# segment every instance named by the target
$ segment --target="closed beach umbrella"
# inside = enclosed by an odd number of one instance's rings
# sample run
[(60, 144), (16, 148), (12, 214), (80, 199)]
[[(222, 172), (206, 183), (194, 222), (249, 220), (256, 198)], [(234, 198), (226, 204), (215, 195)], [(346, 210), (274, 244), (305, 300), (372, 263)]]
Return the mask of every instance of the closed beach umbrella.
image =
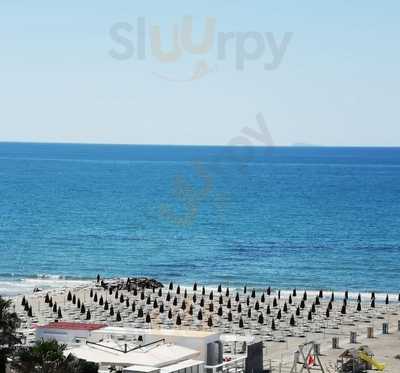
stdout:
[(323, 290), (320, 290), (319, 293), (319, 298), (323, 298)]
[(332, 292), (331, 297), (331, 302), (334, 302), (335, 296), (334, 297), (334, 292)]
[(292, 300), (292, 296), (290, 295), (289, 294), (288, 303), (291, 305), (293, 301)]
[(187, 289), (185, 289), (184, 292), (184, 298), (186, 299), (188, 295), (187, 293)]
[(126, 300), (125, 304), (126, 302), (126, 307), (129, 307), (130, 305), (129, 299), (127, 296)]
[(29, 306), (28, 313), (28, 317), (31, 317), (32, 319), (33, 315), (32, 306)]
[(233, 318), (232, 313), (230, 310), (228, 313), (228, 321), (231, 322), (232, 322)]
[(193, 303), (196, 303), (197, 299), (196, 294), (194, 294), (192, 298)]
[(166, 301), (169, 302), (171, 298), (170, 292), (168, 292), (166, 297)]
[(266, 293), (267, 291), (267, 295), (270, 296), (271, 294), (271, 287), (268, 287)]
[(25, 306), (26, 300), (25, 296), (23, 296), (21, 303), (22, 306)]
[(253, 288), (251, 295), (252, 298), (255, 298), (256, 296), (255, 288), (254, 290)]
[(222, 305), (223, 303), (223, 299), (222, 294), (219, 298), (219, 304)]
[(228, 297), (229, 297), (230, 294), (229, 287), (226, 288), (225, 296)]
[(109, 305), (107, 299), (104, 304), (104, 310), (108, 310), (109, 309)]
[(81, 310), (81, 314), (85, 314), (86, 312), (85, 306), (82, 302)]
[(320, 305), (320, 297), (316, 297), (315, 301), (315, 305)]
[(248, 305), (249, 307), (250, 301), (249, 295), (246, 300), (247, 307)]
[(296, 297), (297, 296), (297, 292), (296, 288), (294, 288), (292, 293), (293, 297)]
[(177, 306), (177, 297), (175, 296), (173, 301), (173, 305), (176, 306)]
[(86, 320), (90, 320), (91, 319), (91, 315), (90, 310), (87, 310), (86, 319)]
[(164, 313), (164, 306), (162, 302), (159, 307), (159, 312), (160, 314)]
[(202, 288), (202, 296), (204, 296), (206, 292), (205, 289), (204, 285)]
[(257, 300), (254, 307), (256, 311), (258, 311), (260, 307), (259, 304), (259, 303)]
[(137, 296), (137, 292), (138, 294), (136, 286), (133, 290), (133, 295), (136, 296)]
[[(151, 304), (151, 298), (149, 295), (146, 300), (146, 304), (149, 305)], [(175, 303), (174, 305), (176, 305)]]
[(170, 319), (171, 321), (172, 317), (172, 311), (173, 310), (169, 309), (168, 314), (168, 319)]
[(158, 293), (158, 297), (161, 297), (162, 295), (162, 290), (163, 289), (159, 288)]
[(251, 308), (248, 308), (247, 315), (248, 318), (251, 318)]
[(171, 281), (169, 285), (169, 290), (173, 290), (173, 284)]
[(50, 300), (48, 292), (45, 297), (45, 303), (49, 303)]
[(357, 311), (360, 312), (361, 310), (361, 302), (358, 302), (357, 305)]
[(145, 319), (146, 323), (151, 323), (151, 319), (150, 314), (148, 311), (146, 315), (146, 321)]
[(193, 313), (193, 305), (190, 305), (189, 310), (189, 315), (191, 315), (192, 317)]
[(235, 298), (235, 301), (238, 302), (239, 302), (240, 299), (239, 294), (237, 291)]
[(231, 306), (231, 300), (229, 297), (227, 304), (227, 308), (229, 308), (230, 310)]
[(331, 300), (328, 305), (328, 309), (331, 310), (332, 310), (333, 306)]
[(303, 300), (306, 301), (307, 299), (307, 294), (306, 290), (303, 294)]
[(360, 295), (359, 293), (357, 298), (358, 302), (361, 302), (361, 293)]
[(200, 307), (204, 307), (205, 302), (203, 297), (200, 301)]
[(90, 289), (90, 298), (93, 298), (93, 289)]
[(300, 316), (301, 312), (300, 313), (300, 309), (301, 308), (297, 307), (296, 312), (296, 316)]
[(349, 294), (347, 290), (345, 292), (345, 299), (347, 300), (349, 298)]
[(326, 312), (326, 317), (329, 318), (330, 316), (330, 311), (329, 307), (327, 307)]
[(112, 295), (113, 292), (111, 286), (109, 289), (109, 295)]
[(218, 293), (221, 293), (222, 291), (222, 287), (220, 283), (218, 286), (217, 292), (218, 290)]
[(263, 304), (265, 301), (265, 295), (263, 292), (260, 299)]
[(197, 291), (197, 286), (198, 286), (196, 282), (195, 282), (193, 286), (193, 291)]
[(278, 290), (278, 299), (281, 299), (281, 292), (282, 291)]
[(62, 318), (62, 314), (61, 307), (58, 307), (58, 319), (61, 319)]
[(237, 313), (241, 313), (242, 312), (242, 308), (241, 303), (239, 303), (237, 311), (239, 312)]
[(247, 287), (245, 284), (244, 289), (243, 293), (244, 292), (245, 295), (247, 292)]
[(138, 317), (141, 318), (144, 316), (143, 308), (141, 306), (138, 310)]
[(131, 307), (132, 312), (135, 312), (136, 308), (136, 304), (135, 301), (133, 301)]
[(181, 318), (179, 314), (178, 313), (176, 320), (176, 325), (180, 326), (182, 322), (181, 323)]
[(119, 293), (118, 288), (115, 293), (115, 299), (118, 299), (119, 297)]
[(176, 290), (176, 294), (179, 295), (180, 293), (180, 285), (178, 285)]
[(223, 311), (222, 306), (219, 306), (217, 313), (219, 317), (220, 315), (220, 318), (223, 314)]
[(260, 325), (264, 324), (264, 318), (262, 313), (260, 313), (258, 318), (258, 322)]
[(120, 302), (121, 304), (124, 303), (124, 297), (122, 293), (120, 296)]
[(213, 291), (211, 291), (209, 295), (209, 300), (211, 300), (212, 302), (213, 298)]
[(98, 284), (100, 281), (100, 275), (98, 274), (96, 279)]
[(157, 299), (154, 299), (153, 306), (154, 309), (158, 308), (158, 304)]
[(346, 313), (346, 307), (343, 303), (341, 310), (341, 314), (345, 315)]
[(282, 318), (281, 309), (279, 309), (277, 315), (277, 319), (280, 320)]
[(186, 304), (185, 300), (183, 300), (181, 305), (181, 309), (183, 310), (186, 310)]
[(271, 325), (271, 328), (274, 332), (276, 329), (276, 327), (274, 318), (273, 317)]
[(114, 316), (114, 309), (112, 304), (110, 307), (110, 316)]
[(119, 311), (117, 311), (116, 320), (118, 322), (120, 322), (122, 320), (121, 315)]
[(143, 290), (140, 295), (140, 299), (143, 300), (145, 299), (145, 294)]
[(312, 321), (312, 313), (310, 310), (308, 313), (308, 320), (311, 321)]
[(304, 309), (305, 307), (305, 303), (303, 299), (302, 299), (300, 303), (300, 308)]
[(311, 312), (314, 313), (316, 313), (316, 308), (314, 303), (313, 303), (311, 308)]
[(67, 300), (70, 301), (72, 300), (72, 295), (70, 291), (69, 291), (67, 296)]
[(283, 310), (286, 314), (288, 311), (288, 307), (286, 302), (285, 301), (283, 308)]
[(244, 327), (244, 323), (242, 317), (240, 317), (239, 322), (239, 328), (243, 328)]
[(53, 308), (52, 309), (55, 314), (57, 311), (57, 303), (54, 303)]
[(95, 293), (93, 298), (94, 302), (97, 302), (98, 300), (97, 293)]
[(200, 309), (197, 316), (197, 319), (201, 321), (203, 319), (203, 315), (201, 309)]
[(275, 297), (273, 300), (273, 307), (277, 307), (278, 303), (277, 304), (277, 300)]
[(80, 310), (81, 306), (81, 302), (79, 298), (78, 297), (77, 304), (77, 308), (79, 308)]
[(290, 320), (290, 324), (291, 326), (295, 326), (295, 318), (293, 314), (292, 313)]
[(389, 303), (389, 298), (388, 294), (386, 295), (385, 304), (388, 305)]
[(212, 302), (209, 304), (209, 310), (210, 312), (214, 312), (214, 306)]
[(210, 327), (210, 329), (213, 325), (212, 317), (210, 315), (207, 322), (208, 327)]
[(267, 315), (271, 314), (270, 306), (268, 303), (266, 311)]
[(72, 302), (75, 306), (76, 302), (76, 298), (75, 293), (72, 298)]

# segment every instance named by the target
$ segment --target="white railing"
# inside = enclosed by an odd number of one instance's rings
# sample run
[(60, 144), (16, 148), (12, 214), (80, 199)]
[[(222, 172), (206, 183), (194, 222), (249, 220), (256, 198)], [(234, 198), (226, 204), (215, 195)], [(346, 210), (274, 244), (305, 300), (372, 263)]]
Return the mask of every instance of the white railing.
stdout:
[(215, 373), (236, 373), (243, 372), (245, 369), (245, 361), (247, 357), (247, 353), (238, 357), (232, 358), (231, 360), (215, 365), (205, 365), (204, 368), (206, 372)]

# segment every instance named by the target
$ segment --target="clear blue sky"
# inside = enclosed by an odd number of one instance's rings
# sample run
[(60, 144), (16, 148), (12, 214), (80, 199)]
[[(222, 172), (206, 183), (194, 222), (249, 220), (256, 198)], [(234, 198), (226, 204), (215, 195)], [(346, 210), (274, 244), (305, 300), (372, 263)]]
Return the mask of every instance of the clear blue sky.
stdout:
[[(2, 0), (0, 6), (1, 57), (0, 62), (1, 80), (0, 141), (20, 141), (179, 144), (226, 144), (240, 133), (244, 126), (256, 127), (256, 113), (262, 113), (267, 123), (275, 144), (305, 143), (327, 145), (372, 145), (393, 146), (400, 145), (399, 115), (400, 111), (400, 27), (399, 23), (400, 5), (399, 1), (306, 1), (255, 1), (249, 2), (229, 0), (209, 1), (70, 1), (66, 2), (19, 0)], [(124, 47), (110, 37), (110, 28), (118, 22), (130, 23), (134, 30), (124, 34), (136, 49), (137, 19), (143, 16), (147, 29), (158, 24), (166, 47), (171, 46), (172, 28), (175, 23), (180, 31), (184, 16), (193, 16), (194, 41), (201, 40), (206, 17), (215, 18), (214, 46), (205, 53), (194, 55), (185, 50), (180, 58), (170, 63), (162, 63), (151, 54), (149, 32), (146, 32), (147, 57), (139, 61), (135, 55), (122, 61), (111, 57), (110, 50), (122, 51)], [(217, 59), (217, 34), (231, 32), (238, 36), (251, 31), (261, 35), (269, 31), (280, 41), (285, 32), (294, 33), (280, 64), (275, 70), (263, 70), (263, 63), (271, 61), (271, 51), (266, 47), (263, 54), (253, 61), (246, 61), (242, 71), (236, 68), (237, 44), (231, 44), (224, 59)], [(179, 82), (191, 77), (197, 63), (206, 63), (211, 72), (191, 81)], [(249, 54), (257, 47), (254, 39), (245, 44)]]

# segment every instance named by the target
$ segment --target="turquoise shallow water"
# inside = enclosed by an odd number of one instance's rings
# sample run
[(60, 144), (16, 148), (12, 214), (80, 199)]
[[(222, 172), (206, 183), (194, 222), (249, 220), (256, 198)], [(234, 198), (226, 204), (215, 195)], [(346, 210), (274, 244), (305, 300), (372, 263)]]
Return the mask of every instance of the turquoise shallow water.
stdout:
[(28, 144), (4, 144), (0, 145), (0, 293), (23, 279), (47, 275), (64, 276), (71, 279), (93, 277), (99, 272), (108, 276), (148, 275), (166, 281), (172, 279), (181, 283), (200, 282), (210, 284), (224, 283), (232, 286), (245, 283), (256, 286), (348, 289), (398, 292), (400, 285), (400, 149), (378, 148), (250, 148)]

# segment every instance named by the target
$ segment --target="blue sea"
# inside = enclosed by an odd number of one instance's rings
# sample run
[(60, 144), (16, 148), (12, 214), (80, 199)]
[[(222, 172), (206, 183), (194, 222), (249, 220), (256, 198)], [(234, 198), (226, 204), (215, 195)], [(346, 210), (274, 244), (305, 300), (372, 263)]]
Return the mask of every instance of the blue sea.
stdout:
[(210, 285), (221, 283), (234, 287), (246, 284), (257, 287), (327, 289), (366, 291), (398, 292), (400, 288), (400, 148), (244, 147), (143, 146), (0, 143), (0, 295), (21, 292), (35, 283), (50, 284), (59, 280), (78, 281), (92, 278), (99, 273), (105, 276), (147, 276), (183, 284), (197, 282)]

